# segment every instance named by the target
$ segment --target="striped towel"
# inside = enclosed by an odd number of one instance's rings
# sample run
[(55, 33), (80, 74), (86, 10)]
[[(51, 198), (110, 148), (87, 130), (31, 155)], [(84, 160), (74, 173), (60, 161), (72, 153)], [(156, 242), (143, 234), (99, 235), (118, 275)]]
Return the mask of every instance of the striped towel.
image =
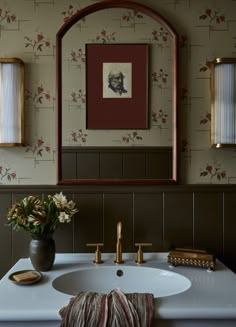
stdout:
[(63, 307), (59, 312), (62, 318), (61, 327), (150, 327), (152, 322), (154, 306), (154, 297), (152, 294), (144, 293), (139, 293), (125, 294), (119, 289), (114, 289), (108, 294), (102, 294), (94, 292), (80, 292), (77, 296), (72, 298), (67, 306)]

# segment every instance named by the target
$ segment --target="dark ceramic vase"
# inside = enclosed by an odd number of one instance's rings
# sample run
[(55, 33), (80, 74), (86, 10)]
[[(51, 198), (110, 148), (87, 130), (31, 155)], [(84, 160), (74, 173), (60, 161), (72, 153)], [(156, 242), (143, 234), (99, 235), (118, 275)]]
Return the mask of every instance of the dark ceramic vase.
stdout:
[(35, 269), (39, 271), (48, 271), (52, 268), (55, 258), (55, 243), (54, 239), (50, 236), (49, 237), (45, 236), (41, 237), (37, 237), (33, 238), (30, 242), (29, 249), (29, 256), (32, 264)]

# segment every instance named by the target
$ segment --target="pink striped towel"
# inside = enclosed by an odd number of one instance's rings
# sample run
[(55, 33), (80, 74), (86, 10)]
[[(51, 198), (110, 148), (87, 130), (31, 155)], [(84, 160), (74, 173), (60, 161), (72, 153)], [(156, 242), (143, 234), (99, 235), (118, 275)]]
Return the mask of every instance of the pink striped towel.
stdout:
[(59, 312), (62, 318), (61, 327), (151, 327), (154, 307), (154, 297), (152, 294), (144, 293), (139, 293), (125, 294), (119, 289), (114, 289), (108, 294), (102, 294), (94, 292), (80, 292), (77, 296), (72, 298), (67, 306), (63, 307)]

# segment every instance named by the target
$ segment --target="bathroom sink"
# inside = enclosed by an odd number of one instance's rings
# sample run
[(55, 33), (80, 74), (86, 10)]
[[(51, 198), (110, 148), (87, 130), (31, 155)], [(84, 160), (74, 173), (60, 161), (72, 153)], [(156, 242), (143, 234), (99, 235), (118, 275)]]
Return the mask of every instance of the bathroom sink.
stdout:
[(181, 293), (189, 289), (191, 285), (191, 281), (187, 278), (177, 273), (162, 269), (137, 266), (127, 266), (123, 265), (119, 266), (104, 266), (96, 266), (88, 268), (85, 268), (63, 274), (53, 280), (52, 285), (56, 290), (66, 294), (75, 295), (82, 291), (88, 291), (102, 293), (107, 293), (116, 288), (120, 288), (125, 293), (131, 293), (135, 292), (142, 293), (152, 293), (156, 297), (163, 297)]

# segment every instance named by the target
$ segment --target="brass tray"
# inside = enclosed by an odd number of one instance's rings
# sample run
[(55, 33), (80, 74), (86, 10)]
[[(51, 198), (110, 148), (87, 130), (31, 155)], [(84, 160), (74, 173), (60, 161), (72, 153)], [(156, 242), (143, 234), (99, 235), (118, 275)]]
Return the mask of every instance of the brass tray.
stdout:
[(215, 270), (216, 264), (215, 256), (211, 254), (204, 250), (191, 249), (179, 248), (175, 248), (169, 252), (167, 260), (171, 265), (175, 266), (182, 265), (198, 267), (206, 268), (210, 270)]

